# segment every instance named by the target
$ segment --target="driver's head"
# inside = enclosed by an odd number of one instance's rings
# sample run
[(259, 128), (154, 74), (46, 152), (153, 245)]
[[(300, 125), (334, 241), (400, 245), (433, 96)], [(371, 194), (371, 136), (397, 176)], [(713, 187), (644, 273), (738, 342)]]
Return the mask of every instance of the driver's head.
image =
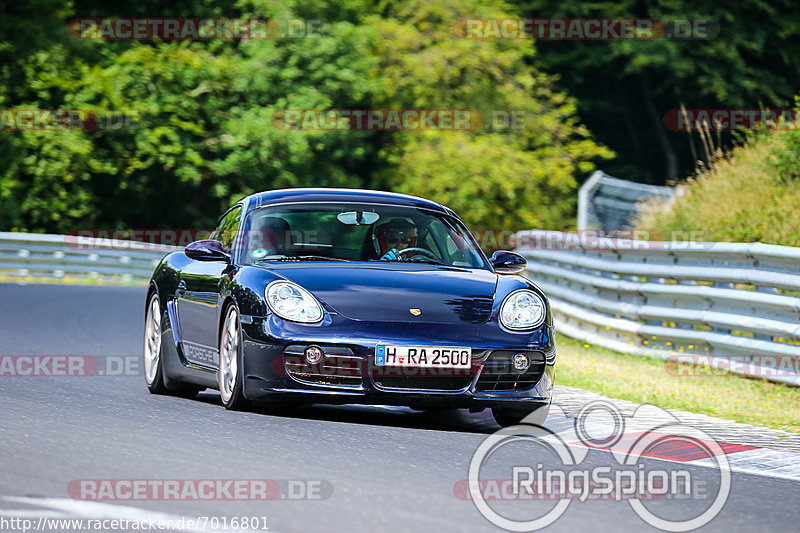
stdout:
[(417, 230), (415, 225), (411, 222), (405, 219), (395, 218), (377, 227), (376, 231), (381, 250), (380, 251), (381, 255), (394, 248), (400, 250), (416, 246)]

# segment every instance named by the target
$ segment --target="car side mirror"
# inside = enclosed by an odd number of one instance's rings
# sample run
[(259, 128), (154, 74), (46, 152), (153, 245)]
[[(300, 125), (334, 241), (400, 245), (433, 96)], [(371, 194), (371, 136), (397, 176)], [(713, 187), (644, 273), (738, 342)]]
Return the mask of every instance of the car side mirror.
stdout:
[(230, 252), (223, 247), (222, 243), (216, 240), (208, 239), (193, 242), (187, 245), (184, 250), (185, 254), (191, 259), (201, 261), (222, 261), (231, 262), (231, 257)]
[(506, 251), (496, 251), (492, 256), (490, 262), (495, 271), (500, 274), (515, 274), (520, 272), (526, 268), (527, 264), (526, 259), (517, 253)]

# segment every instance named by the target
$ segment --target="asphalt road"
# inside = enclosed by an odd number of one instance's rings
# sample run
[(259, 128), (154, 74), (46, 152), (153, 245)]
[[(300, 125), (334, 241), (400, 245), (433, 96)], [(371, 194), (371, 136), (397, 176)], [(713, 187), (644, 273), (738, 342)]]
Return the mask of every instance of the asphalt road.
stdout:
[[(0, 520), (17, 515), (86, 516), (107, 515), (112, 504), (131, 516), (140, 516), (134, 508), (178, 516), (256, 517), (272, 531), (438, 531), (501, 531), (480, 514), (472, 502), (457, 497), (453, 489), (460, 480), (466, 480), (470, 458), (485, 437), (498, 429), (488, 413), (469, 414), (458, 410), (423, 413), (388, 407), (316, 406), (300, 411), (279, 414), (262, 405), (249, 412), (227, 412), (219, 403), (216, 391), (208, 391), (191, 400), (148, 394), (139, 371), (130, 376), (54, 377), (0, 377)], [(99, 361), (118, 361), (123, 356), (140, 357), (143, 325), (144, 288), (35, 286), (0, 285), (0, 355), (81, 355), (98, 357)], [(321, 481), (324, 499), (275, 499), (271, 501), (156, 501), (108, 502), (95, 506), (69, 497), (70, 482), (91, 479), (229, 479)], [(703, 529), (714, 531), (790, 531), (798, 527), (800, 484), (786, 480), (734, 473), (730, 495), (720, 514)], [(653, 529), (635, 514), (627, 502), (574, 501), (549, 531), (640, 531)], [(513, 465), (553, 462), (554, 458), (542, 445), (521, 443), (498, 452), (487, 465), (488, 477), (508, 478)], [(678, 516), (710, 504), (700, 497), (686, 500), (665, 499), (651, 504), (662, 516)], [(531, 502), (503, 502), (495, 507), (509, 515), (533, 518)], [(585, 468), (617, 464), (610, 453), (592, 450), (583, 464)], [(713, 489), (718, 475), (712, 469), (694, 467), (692, 477)], [(675, 469), (677, 464), (647, 459), (648, 468)]]

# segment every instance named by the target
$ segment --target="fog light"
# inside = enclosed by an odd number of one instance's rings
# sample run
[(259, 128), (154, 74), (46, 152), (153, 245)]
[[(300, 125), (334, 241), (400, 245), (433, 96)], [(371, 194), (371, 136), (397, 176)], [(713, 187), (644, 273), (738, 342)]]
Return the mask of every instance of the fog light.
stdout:
[(324, 353), (320, 347), (314, 346), (310, 346), (305, 349), (305, 355), (306, 361), (310, 364), (315, 364), (319, 363), (322, 359)]
[(530, 362), (526, 354), (522, 353), (517, 353), (513, 358), (513, 364), (516, 371), (520, 373), (524, 373), (530, 366)]

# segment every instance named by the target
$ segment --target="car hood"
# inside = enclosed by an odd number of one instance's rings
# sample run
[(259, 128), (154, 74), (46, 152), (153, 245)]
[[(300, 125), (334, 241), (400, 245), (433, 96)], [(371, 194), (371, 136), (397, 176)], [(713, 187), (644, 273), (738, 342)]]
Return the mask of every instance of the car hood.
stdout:
[[(394, 263), (382, 265), (356, 266), (327, 263), (323, 266), (286, 265), (272, 270), (277, 274), (304, 287), (337, 313), (353, 320), (386, 322), (390, 321), (440, 323), (482, 323), (487, 321), (491, 314), (497, 282), (497, 275), (487, 270), (439, 267), (434, 265), (405, 265)], [(412, 310), (420, 310), (416, 316)]]

